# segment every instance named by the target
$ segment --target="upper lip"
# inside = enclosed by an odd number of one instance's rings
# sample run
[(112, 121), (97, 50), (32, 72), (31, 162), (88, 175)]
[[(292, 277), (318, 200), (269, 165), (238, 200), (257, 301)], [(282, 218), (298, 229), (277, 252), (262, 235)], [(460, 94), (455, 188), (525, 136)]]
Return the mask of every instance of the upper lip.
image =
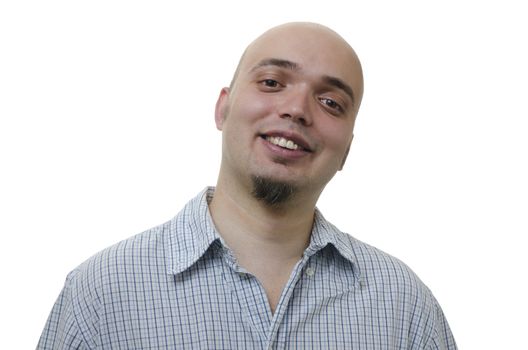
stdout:
[(259, 136), (266, 137), (281, 137), (292, 141), (306, 151), (311, 152), (313, 151), (311, 146), (309, 142), (302, 136), (301, 135), (291, 131), (271, 131), (262, 134)]

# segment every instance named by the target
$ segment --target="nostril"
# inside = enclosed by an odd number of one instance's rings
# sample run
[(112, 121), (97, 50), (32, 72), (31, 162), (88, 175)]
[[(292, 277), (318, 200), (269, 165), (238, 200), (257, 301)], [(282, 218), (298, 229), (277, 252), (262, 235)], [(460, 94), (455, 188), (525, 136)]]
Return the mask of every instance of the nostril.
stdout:
[(308, 118), (303, 114), (297, 115), (293, 115), (288, 113), (284, 113), (279, 116), (282, 118), (287, 119), (291, 119), (300, 123), (303, 125), (308, 125)]

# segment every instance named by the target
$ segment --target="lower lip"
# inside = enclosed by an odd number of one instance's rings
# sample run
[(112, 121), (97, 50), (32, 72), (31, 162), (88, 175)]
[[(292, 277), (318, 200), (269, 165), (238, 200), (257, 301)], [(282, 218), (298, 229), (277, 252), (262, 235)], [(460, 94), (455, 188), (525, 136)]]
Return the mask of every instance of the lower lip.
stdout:
[(301, 149), (293, 150), (281, 147), (277, 145), (271, 143), (264, 138), (260, 137), (260, 141), (264, 144), (264, 146), (276, 156), (280, 156), (281, 158), (290, 159), (297, 159), (305, 156), (310, 153), (306, 151)]

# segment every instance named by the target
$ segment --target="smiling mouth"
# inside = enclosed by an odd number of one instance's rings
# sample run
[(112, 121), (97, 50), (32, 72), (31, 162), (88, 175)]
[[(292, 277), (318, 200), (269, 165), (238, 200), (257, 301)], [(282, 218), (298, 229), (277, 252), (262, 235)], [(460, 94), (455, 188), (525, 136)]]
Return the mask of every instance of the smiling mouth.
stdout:
[(282, 148), (293, 150), (303, 149), (303, 148), (291, 140), (289, 140), (283, 137), (280, 137), (266, 136), (265, 139), (272, 144), (273, 144)]
[(293, 137), (291, 138), (285, 135), (261, 134), (260, 137), (266, 141), (273, 145), (289, 151), (295, 152), (305, 152), (312, 153), (313, 151), (303, 139)]

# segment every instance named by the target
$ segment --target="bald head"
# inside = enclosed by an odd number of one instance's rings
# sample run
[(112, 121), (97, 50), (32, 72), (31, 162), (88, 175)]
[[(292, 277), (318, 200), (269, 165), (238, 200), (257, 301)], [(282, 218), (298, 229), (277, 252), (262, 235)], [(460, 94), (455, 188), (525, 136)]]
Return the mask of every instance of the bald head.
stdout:
[[(231, 87), (222, 89), (215, 110), (215, 120), (217, 127), (223, 134), (221, 178), (230, 178), (229, 182), (244, 181), (242, 185), (246, 189), (259, 183), (278, 184), (279, 193), (295, 193), (294, 197), (307, 199), (314, 204), (329, 180), (344, 166), (352, 141), (355, 121), (363, 92), (363, 82), (361, 66), (358, 57), (348, 43), (335, 32), (321, 25), (310, 23), (289, 23), (271, 29), (260, 36), (247, 47), (240, 61)], [(252, 191), (252, 193), (273, 193), (274, 199), (276, 192), (267, 187), (262, 191)], [(256, 178), (265, 179), (266, 182), (247, 180)]]
[[(363, 78), (361, 65), (358, 57), (350, 45), (338, 34), (329, 28), (319, 24), (307, 22), (293, 22), (274, 27), (264, 33), (248, 45), (239, 62), (230, 86), (231, 90), (235, 89), (237, 80), (241, 72), (247, 73), (267, 59), (277, 59), (299, 65), (305, 61), (313, 65), (318, 63), (327, 65), (327, 69), (346, 80), (346, 85), (353, 92), (356, 107), (359, 108), (363, 93)], [(307, 69), (311, 67), (301, 67)]]

